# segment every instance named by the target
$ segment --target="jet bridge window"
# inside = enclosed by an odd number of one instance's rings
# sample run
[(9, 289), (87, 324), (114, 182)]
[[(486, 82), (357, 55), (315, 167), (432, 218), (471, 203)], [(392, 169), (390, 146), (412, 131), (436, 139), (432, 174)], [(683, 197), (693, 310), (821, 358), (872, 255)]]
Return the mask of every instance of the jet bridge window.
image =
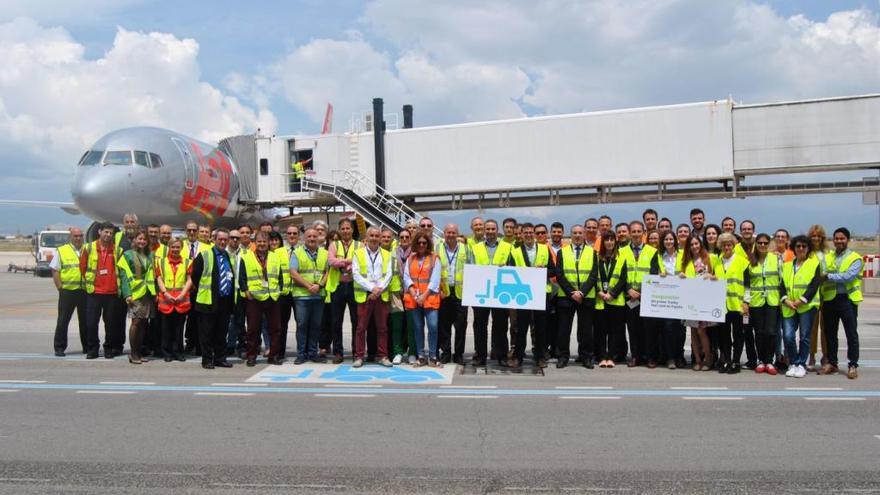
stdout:
[(104, 165), (121, 165), (123, 166), (132, 164), (132, 151), (108, 151), (104, 158)]
[(148, 153), (143, 151), (134, 151), (134, 159), (135, 163), (141, 166), (149, 168), (150, 167)]
[(101, 159), (104, 153), (103, 151), (91, 150), (85, 152), (79, 163), (80, 166), (93, 166), (101, 163)]

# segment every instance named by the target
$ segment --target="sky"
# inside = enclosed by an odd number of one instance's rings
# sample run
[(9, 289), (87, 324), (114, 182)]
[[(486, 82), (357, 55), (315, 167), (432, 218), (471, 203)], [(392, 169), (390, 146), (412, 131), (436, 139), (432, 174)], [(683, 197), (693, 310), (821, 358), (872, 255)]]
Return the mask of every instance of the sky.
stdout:
[[(334, 130), (345, 131), (350, 115), (368, 110), (373, 97), (383, 97), (388, 111), (413, 103), (418, 126), (714, 100), (732, 96), (736, 102), (753, 103), (880, 92), (880, 0), (729, 0), (709, 2), (703, 0), (441, 1), (394, 0), (262, 1), (257, 8), (238, 1), (43, 0), (6, 0), (0, 12), (0, 189), (0, 199), (67, 201), (75, 163), (92, 142), (116, 128), (139, 125), (161, 126), (207, 141), (260, 129), (265, 133), (294, 134), (319, 132), (326, 103), (334, 103)], [(514, 216), (523, 220), (576, 222), (606, 212), (617, 221), (635, 218), (649, 205), (679, 224), (692, 206), (704, 208), (711, 222), (727, 215), (755, 220), (759, 231), (784, 227), (799, 233), (813, 223), (850, 226), (856, 233), (873, 234), (878, 231), (879, 207), (862, 205), (861, 194), (847, 194), (645, 204), (624, 204), (486, 211), (485, 216)], [(89, 220), (51, 209), (0, 207), (0, 233), (29, 232), (57, 223), (85, 225)], [(474, 212), (431, 212), (436, 224), (453, 221), (465, 224)], [(871, 173), (841, 174), (841, 180), (858, 179)]]

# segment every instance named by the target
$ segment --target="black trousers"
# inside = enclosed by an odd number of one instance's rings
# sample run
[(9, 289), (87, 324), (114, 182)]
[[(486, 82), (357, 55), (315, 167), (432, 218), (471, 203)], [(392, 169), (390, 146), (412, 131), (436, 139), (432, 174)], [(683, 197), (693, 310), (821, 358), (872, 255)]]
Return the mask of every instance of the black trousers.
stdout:
[(517, 310), (517, 324), (516, 341), (514, 347), (514, 357), (521, 362), (524, 358), (526, 345), (527, 335), (531, 326), (534, 344), (533, 349), (533, 358), (535, 362), (544, 359), (546, 345), (545, 340), (546, 328), (546, 317), (547, 311), (531, 310)]
[(755, 334), (754, 336), (758, 361), (765, 364), (772, 364), (775, 352), (778, 335), (777, 323), (779, 315), (779, 310), (778, 306), (770, 306), (766, 305), (759, 307), (750, 307), (749, 314), (750, 324)]
[(836, 366), (838, 365), (838, 333), (839, 323), (842, 321), (847, 342), (847, 357), (849, 366), (858, 366), (859, 354), (859, 342), (857, 328), (858, 305), (851, 302), (846, 294), (838, 294), (833, 300), (824, 302), (823, 309), (824, 331), (827, 343), (828, 362)]
[(149, 319), (147, 323), (142, 353), (148, 351), (156, 355), (161, 354), (161, 337), (162, 333), (161, 324), (161, 319), (157, 316)]
[(743, 348), (743, 315), (739, 312), (728, 311), (725, 318), (725, 321), (718, 330), (718, 343), (720, 356), (723, 363), (739, 363)]
[(117, 301), (113, 308), (112, 327), (112, 333), (113, 339), (111, 342), (111, 349), (118, 353), (122, 353), (126, 340), (127, 304), (125, 300), (117, 296)]
[(114, 334), (118, 327), (114, 327), (113, 320), (116, 313), (119, 302), (119, 298), (114, 294), (87, 294), (86, 298), (87, 330), (87, 353), (97, 354), (100, 346), (98, 326), (100, 321), (103, 320), (105, 335), (104, 350), (105, 354), (108, 350), (116, 350), (123, 345), (122, 337)]
[(340, 282), (336, 289), (331, 296), (330, 310), (331, 314), (331, 337), (332, 351), (334, 355), (343, 355), (344, 351), (342, 326), (346, 307), (347, 306), (352, 329), (351, 336), (352, 354), (354, 350), (355, 337), (358, 319), (357, 312), (357, 305), (354, 298), (354, 291), (353, 282)]
[[(626, 326), (629, 338), (629, 350), (631, 358), (643, 363), (648, 360), (646, 321), (640, 315), (640, 305), (633, 308), (625, 305), (623, 306), (626, 316)], [(626, 343), (624, 340), (622, 354), (626, 356)], [(621, 353), (615, 353), (617, 356)]]
[(183, 347), (182, 349), (184, 323), (188, 314), (173, 312), (169, 314), (161, 314), (162, 326), (162, 350), (165, 356), (176, 356), (183, 353)]
[[(184, 336), (185, 338), (185, 345), (184, 349), (191, 351), (198, 355), (200, 351), (198, 325), (198, 314), (194, 311), (190, 311), (187, 316)], [(196, 295), (195, 291), (190, 291), (190, 301), (196, 301)]]
[[(493, 359), (506, 360), (509, 346), (507, 332), (507, 323), (509, 315), (509, 310), (504, 308), (496, 308), (474, 307), (474, 330), (475, 358), (484, 359), (491, 356)], [(491, 343), (491, 353), (487, 352), (488, 328), (488, 323), (490, 314), (492, 318)]]
[(751, 319), (751, 314), (748, 323), (743, 322), (743, 337), (742, 346), (734, 349), (734, 361), (739, 363), (742, 353), (743, 348), (746, 355), (747, 363), (753, 364), (757, 364), (757, 353), (756, 349), (757, 341), (757, 330)]
[(595, 301), (591, 299), (585, 299), (579, 304), (568, 298), (564, 299), (560, 298), (557, 305), (558, 331), (557, 340), (559, 359), (567, 362), (570, 357), (570, 340), (572, 324), (575, 316), (577, 316), (577, 327), (578, 355), (582, 361), (592, 360), (594, 351), (593, 338), (593, 322)]
[(545, 341), (544, 358), (553, 358), (557, 356), (558, 321), (556, 303), (556, 296), (548, 293), (546, 301), (545, 322), (544, 343)]
[(281, 351), (281, 358), (286, 357), (287, 337), (289, 328), (289, 324), (293, 309), (293, 298), (289, 295), (281, 295), (278, 300), (280, 313), (281, 325), (281, 343), (280, 347)]
[(199, 336), (202, 363), (212, 363), (224, 361), (226, 353), (226, 336), (228, 331), (229, 319), (234, 309), (234, 301), (231, 297), (221, 298), (216, 302), (214, 313), (197, 312)]
[(672, 360), (678, 363), (685, 362), (684, 355), (684, 343), (686, 339), (686, 331), (680, 320), (664, 318), (657, 320), (657, 328), (658, 332), (662, 333), (662, 339), (664, 350), (664, 356), (666, 360)]
[[(467, 307), (462, 305), (460, 299), (455, 296), (455, 294), (451, 294), (447, 297), (442, 299), (438, 316), (438, 329), (439, 349), (442, 356), (447, 356), (451, 354), (454, 358), (459, 358), (463, 356), (465, 346), (467, 322)], [(452, 333), (453, 327), (455, 331), (454, 350), (452, 344)]]
[(81, 349), (85, 352), (88, 347), (87, 336), (87, 324), (86, 295), (85, 291), (81, 289), (75, 290), (65, 290), (61, 289), (59, 293), (57, 312), (57, 319), (53, 343), (55, 351), (64, 352), (68, 345), (68, 327), (74, 311), (77, 311), (78, 327), (81, 345)]
[(626, 306), (615, 306), (606, 303), (604, 309), (594, 311), (594, 333), (597, 337), (598, 346), (594, 350), (596, 358), (602, 360), (607, 360), (621, 355), (619, 353), (622, 348), (626, 346), (624, 337), (625, 331), (624, 327), (626, 319)]

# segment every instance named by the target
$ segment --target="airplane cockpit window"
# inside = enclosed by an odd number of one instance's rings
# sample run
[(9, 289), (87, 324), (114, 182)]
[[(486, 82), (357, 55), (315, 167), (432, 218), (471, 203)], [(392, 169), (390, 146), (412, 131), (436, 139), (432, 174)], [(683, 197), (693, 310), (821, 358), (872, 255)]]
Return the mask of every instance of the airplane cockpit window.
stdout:
[(163, 166), (163, 164), (161, 158), (158, 154), (154, 153), (149, 153), (150, 161), (153, 169), (154, 168), (159, 168)]
[(132, 164), (132, 155), (131, 151), (108, 151), (104, 158), (104, 164), (107, 165), (123, 165), (123, 166)]
[(134, 151), (134, 160), (136, 164), (145, 167), (150, 168), (148, 153), (143, 151)]
[(95, 150), (90, 150), (85, 152), (79, 163), (80, 166), (91, 166), (96, 165), (100, 163), (104, 152)]

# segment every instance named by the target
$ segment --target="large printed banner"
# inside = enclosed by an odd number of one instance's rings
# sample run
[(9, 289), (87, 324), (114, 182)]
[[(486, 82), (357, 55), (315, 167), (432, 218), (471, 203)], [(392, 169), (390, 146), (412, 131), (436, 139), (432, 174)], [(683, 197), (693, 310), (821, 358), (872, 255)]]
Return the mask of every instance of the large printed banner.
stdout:
[(546, 268), (519, 267), (503, 266), (485, 266), (468, 264), (464, 266), (462, 304), (466, 306), (542, 310), (546, 309), (546, 289), (547, 277)]
[(698, 321), (725, 322), (726, 306), (726, 283), (723, 279), (715, 281), (697, 278), (689, 278), (685, 279), (675, 276), (662, 277), (655, 275), (646, 275), (642, 281), (641, 303), (640, 315), (644, 317), (667, 318)]

